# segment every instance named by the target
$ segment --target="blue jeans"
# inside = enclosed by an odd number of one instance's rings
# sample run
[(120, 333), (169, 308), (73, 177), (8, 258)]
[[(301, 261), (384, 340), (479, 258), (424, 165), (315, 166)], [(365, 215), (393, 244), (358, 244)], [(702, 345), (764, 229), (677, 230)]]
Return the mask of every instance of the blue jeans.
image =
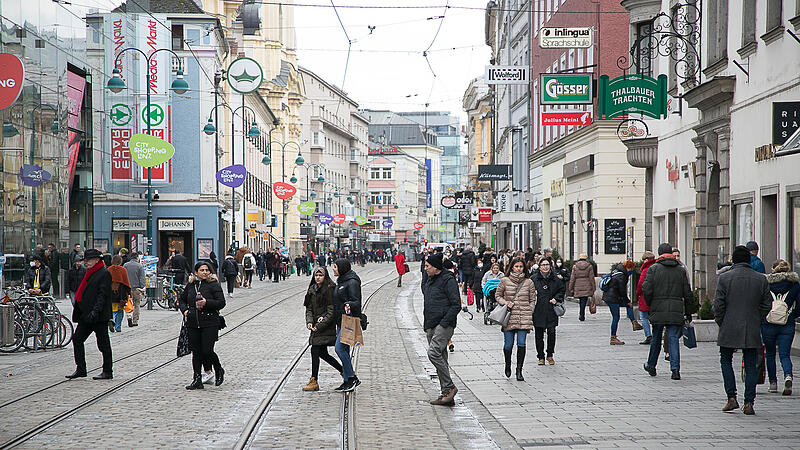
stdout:
[(652, 337), (649, 354), (647, 362), (648, 366), (654, 368), (656, 367), (662, 346), (662, 339), (664, 328), (667, 330), (670, 361), (670, 369), (673, 371), (680, 370), (680, 344), (679, 339), (682, 327), (679, 325), (672, 325), (652, 324)]
[[(756, 394), (756, 385), (758, 380), (757, 371), (757, 349), (753, 348), (742, 349), (743, 358), (745, 373), (745, 389), (744, 402), (753, 404)], [(720, 347), (720, 361), (724, 384), (725, 391), (728, 398), (736, 399), (737, 395), (736, 380), (732, 364), (734, 348)]]
[(118, 311), (112, 312), (113, 316), (114, 327), (116, 331), (121, 331), (121, 327), (123, 318), (125, 313), (124, 314), (124, 310), (120, 309)]
[(336, 326), (337, 333), (335, 345), (335, 351), (342, 363), (342, 374), (345, 381), (355, 376), (350, 355), (350, 346), (341, 343), (340, 341), (341, 325)]
[(516, 337), (516, 342), (518, 347), (526, 347), (526, 340), (529, 330), (509, 330), (507, 331), (503, 331), (504, 337), (504, 350), (511, 350), (513, 346), (515, 335)]
[[(607, 303), (612, 315), (611, 332), (611, 336), (616, 336), (619, 322), (620, 318), (620, 304), (614, 303)], [(627, 316), (631, 322), (634, 320), (633, 312), (633, 308), (630, 306), (626, 306)]]
[(585, 311), (589, 298), (590, 297), (579, 297), (579, 305), (580, 307), (579, 320), (584, 320), (585, 318)]
[(761, 326), (761, 335), (765, 348), (766, 366), (770, 381), (777, 381), (776, 366), (775, 355), (776, 357), (776, 345), (784, 376), (791, 375), (793, 370), (790, 354), (793, 339), (795, 332), (795, 325), (793, 320), (785, 325), (779, 325), (764, 323)]
[(639, 316), (642, 327), (646, 338), (651, 336), (651, 328), (649, 320), (649, 311), (643, 311), (639, 310)]

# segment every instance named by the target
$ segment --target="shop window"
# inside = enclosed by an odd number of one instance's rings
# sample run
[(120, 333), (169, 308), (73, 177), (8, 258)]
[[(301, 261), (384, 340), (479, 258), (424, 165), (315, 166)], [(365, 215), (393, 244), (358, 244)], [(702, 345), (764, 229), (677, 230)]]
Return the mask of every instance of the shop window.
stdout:
[(734, 204), (734, 245), (744, 245), (748, 242), (753, 240), (754, 235), (753, 224), (753, 202)]
[(184, 32), (182, 24), (172, 24), (171, 28), (172, 34), (172, 50), (182, 50), (184, 49), (183, 45), (184, 41), (183, 40), (183, 36)]

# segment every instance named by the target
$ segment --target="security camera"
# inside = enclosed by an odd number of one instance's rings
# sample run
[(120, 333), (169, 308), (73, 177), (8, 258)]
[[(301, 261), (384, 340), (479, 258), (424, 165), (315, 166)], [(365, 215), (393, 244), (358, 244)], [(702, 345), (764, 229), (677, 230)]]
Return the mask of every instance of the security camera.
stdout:
[(152, 198), (154, 200), (159, 200), (160, 197), (158, 189), (155, 189)]

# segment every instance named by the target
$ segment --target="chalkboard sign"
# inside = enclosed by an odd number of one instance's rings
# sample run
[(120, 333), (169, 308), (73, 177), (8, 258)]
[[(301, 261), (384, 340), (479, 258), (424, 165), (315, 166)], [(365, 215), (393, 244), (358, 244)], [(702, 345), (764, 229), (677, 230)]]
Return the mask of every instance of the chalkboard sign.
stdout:
[(605, 245), (604, 254), (626, 254), (626, 219), (604, 219), (604, 241)]

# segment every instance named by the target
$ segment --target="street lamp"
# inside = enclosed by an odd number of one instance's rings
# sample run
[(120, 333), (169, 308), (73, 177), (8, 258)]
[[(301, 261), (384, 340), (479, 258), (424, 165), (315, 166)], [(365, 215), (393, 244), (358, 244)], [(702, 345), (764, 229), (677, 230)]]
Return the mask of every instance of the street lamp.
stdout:
[[(178, 60), (179, 66), (175, 79), (171, 85), (170, 90), (178, 94), (183, 94), (189, 89), (189, 85), (183, 78), (183, 73), (181, 63), (181, 59), (172, 49), (160, 48), (152, 51), (149, 55), (143, 51), (135, 47), (127, 47), (119, 52), (115, 58), (112, 76), (107, 83), (106, 88), (114, 93), (118, 93), (127, 88), (125, 82), (122, 78), (121, 73), (118, 67), (121, 55), (127, 51), (134, 51), (140, 53), (145, 59), (144, 67), (147, 80), (146, 87), (147, 134), (152, 135), (150, 114), (151, 102), (151, 77), (158, 74), (151, 72), (151, 59), (158, 53), (163, 51), (171, 53)], [(151, 168), (147, 167), (147, 174), (147, 254), (152, 255), (153, 226), (152, 205), (152, 187)]]

